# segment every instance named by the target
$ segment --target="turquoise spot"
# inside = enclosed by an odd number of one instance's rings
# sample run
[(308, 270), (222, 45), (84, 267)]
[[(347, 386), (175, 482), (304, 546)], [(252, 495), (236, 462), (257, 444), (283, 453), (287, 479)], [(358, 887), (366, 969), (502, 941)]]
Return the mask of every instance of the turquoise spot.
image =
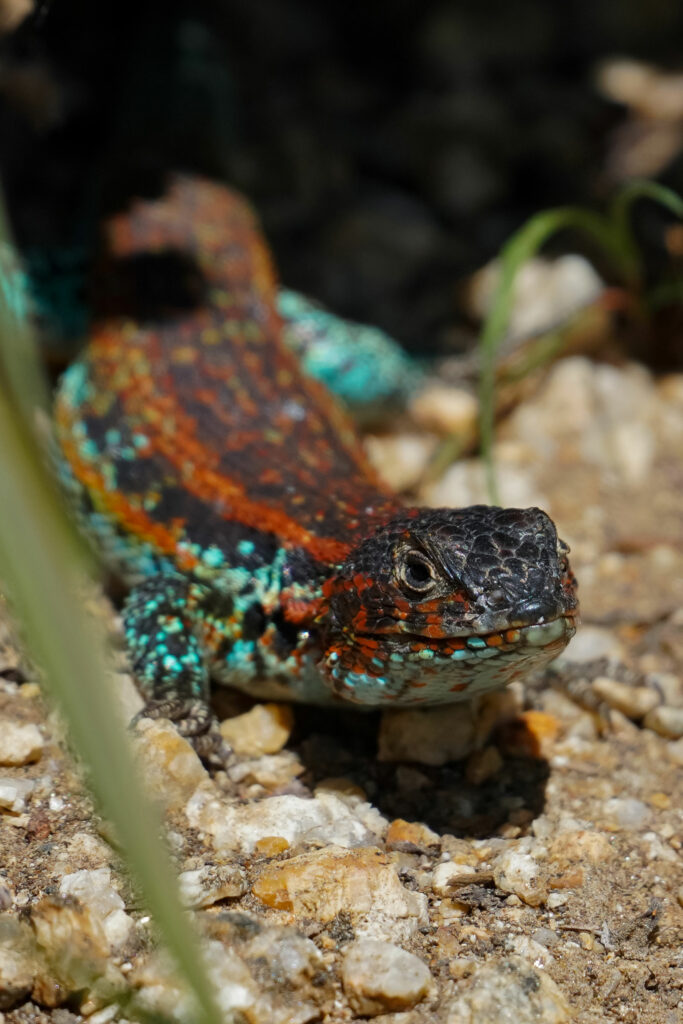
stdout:
[(247, 557), (253, 554), (255, 549), (255, 545), (253, 541), (247, 540), (240, 540), (237, 545), (237, 552), (243, 556)]
[(434, 652), (428, 648), (424, 648), (419, 653), (419, 658), (427, 660), (433, 658)]
[(465, 649), (455, 650), (451, 656), (451, 659), (457, 661), (464, 660), (471, 657), (471, 653)]
[(202, 561), (208, 566), (214, 568), (220, 567), (224, 561), (224, 556), (222, 551), (217, 546), (212, 545), (203, 552), (202, 557)]
[(467, 645), (472, 648), (486, 648), (486, 641), (478, 637), (471, 637), (467, 639)]
[(121, 434), (119, 430), (111, 428), (106, 431), (105, 435), (105, 439), (108, 444), (114, 446), (120, 443), (121, 439)]

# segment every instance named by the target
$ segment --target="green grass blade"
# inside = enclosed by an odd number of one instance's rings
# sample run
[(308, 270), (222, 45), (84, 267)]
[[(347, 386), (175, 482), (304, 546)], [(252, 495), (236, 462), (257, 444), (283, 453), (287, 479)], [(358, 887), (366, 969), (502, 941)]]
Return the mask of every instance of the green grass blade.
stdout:
[(479, 341), (482, 363), (479, 387), (481, 451), (485, 467), (487, 487), (490, 499), (494, 503), (499, 503), (499, 497), (492, 452), (494, 435), (496, 356), (507, 327), (512, 309), (514, 281), (521, 267), (539, 251), (548, 239), (560, 231), (572, 229), (590, 237), (603, 249), (621, 275), (628, 281), (632, 281), (639, 270), (630, 248), (626, 248), (611, 222), (601, 214), (573, 207), (562, 207), (536, 214), (515, 233), (502, 248), (500, 256), (500, 275), (490, 309), (484, 321)]
[[(123, 735), (106, 672), (102, 631), (86, 612), (76, 595), (86, 577), (68, 524), (56, 505), (55, 496), (31, 436), (6, 386), (0, 393), (0, 575), (21, 623), (30, 651), (45, 672), (49, 686), (67, 719), (73, 744), (89, 770), (90, 783), (103, 813), (112, 821), (132, 874), (137, 878), (162, 939), (197, 998), (203, 1024), (220, 1024), (224, 1019), (217, 1008), (189, 915), (180, 906), (174, 872), (160, 836), (161, 818), (144, 795)], [(6, 330), (0, 330), (0, 382), (9, 339)], [(5, 306), (0, 322), (4, 328), (14, 319)]]

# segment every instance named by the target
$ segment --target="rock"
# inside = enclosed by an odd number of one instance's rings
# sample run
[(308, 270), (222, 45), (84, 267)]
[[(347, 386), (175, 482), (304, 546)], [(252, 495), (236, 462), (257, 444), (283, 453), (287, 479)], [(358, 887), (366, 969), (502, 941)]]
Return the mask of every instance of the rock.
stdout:
[(683, 737), (683, 707), (672, 707), (663, 705), (654, 708), (646, 714), (642, 723), (648, 728), (669, 739), (677, 740)]
[(634, 798), (626, 797), (622, 798), (613, 798), (604, 802), (604, 812), (606, 821), (610, 826), (630, 830), (638, 830), (651, 816), (651, 809), (643, 802)]
[(412, 433), (403, 433), (388, 435), (370, 435), (365, 438), (365, 447), (371, 462), (386, 483), (394, 490), (400, 492), (415, 485), (421, 477), (436, 446), (437, 440), (433, 435)]
[(68, 994), (79, 994), (90, 1012), (113, 1000), (127, 988), (123, 975), (110, 959), (110, 945), (103, 927), (102, 920), (83, 904), (66, 903), (46, 896), (31, 909), (30, 921), (39, 947), (49, 965), (49, 971), (39, 975), (34, 984), (33, 999), (49, 1007), (61, 1005)]
[(196, 753), (188, 741), (181, 736), (170, 722), (163, 720), (141, 719), (133, 735), (134, 752), (140, 773), (151, 797), (159, 801), (169, 810), (176, 810), (183, 806), (199, 784), (208, 780), (208, 775)]
[(480, 884), (483, 880), (483, 875), (472, 867), (455, 862), (450, 861), (438, 864), (433, 873), (432, 882), (432, 889), (438, 897), (447, 897), (452, 895), (455, 889), (472, 884)]
[(305, 767), (301, 763), (298, 757), (293, 751), (285, 750), (278, 754), (262, 756), (247, 760), (240, 760), (228, 768), (227, 774), (232, 781), (242, 783), (252, 783), (271, 791), (286, 787), (305, 771)]
[(383, 712), (378, 739), (378, 759), (385, 762), (406, 761), (436, 766), (463, 759), (471, 752), (475, 736), (475, 711), (472, 703), (466, 701), (450, 706), (420, 710), (391, 711)]
[(476, 396), (461, 388), (434, 383), (423, 387), (410, 401), (409, 410), (412, 417), (420, 427), (445, 435), (455, 434), (468, 440), (474, 436), (477, 428), (478, 412), (478, 402)]
[[(395, 866), (387, 855), (373, 847), (363, 847), (348, 851), (334, 846), (298, 856), (284, 862), (267, 864), (253, 886), (253, 893), (269, 907), (325, 922), (333, 920), (339, 913), (344, 912), (354, 918), (372, 915), (372, 924), (381, 930), (383, 921), (394, 922), (402, 922), (409, 927), (401, 929), (408, 935), (426, 921), (426, 898), (423, 894), (411, 892), (401, 884)], [(353, 922), (357, 932), (367, 931), (368, 922)]]
[(615, 851), (605, 833), (593, 830), (580, 830), (562, 830), (552, 838), (549, 847), (549, 861), (554, 871), (563, 872), (572, 866), (579, 864), (594, 866), (599, 865), (609, 865), (615, 859)]
[(20, 724), (10, 719), (0, 719), (0, 766), (21, 766), (38, 760), (41, 756), (45, 741), (37, 725), (33, 724)]
[(346, 802), (333, 794), (320, 794), (313, 800), (292, 795), (274, 796), (249, 804), (231, 804), (217, 798), (212, 787), (201, 787), (187, 804), (186, 812), (189, 823), (213, 836), (215, 848), (224, 853), (231, 851), (251, 853), (259, 841), (265, 838), (279, 837), (292, 846), (308, 843), (331, 843), (341, 846), (357, 846), (371, 842), (377, 838)]
[(673, 673), (657, 672), (650, 672), (647, 676), (647, 684), (660, 695), (660, 703), (671, 706), (678, 707), (683, 707), (683, 677)]
[(241, 896), (245, 892), (247, 887), (245, 874), (242, 868), (236, 864), (215, 865), (208, 864), (201, 867), (181, 872), (178, 879), (181, 899), (185, 906), (196, 908), (210, 906), (223, 899)]
[(35, 783), (30, 780), (4, 777), (0, 777), (0, 810), (6, 810), (18, 815), (25, 810), (27, 799), (35, 787)]
[[(504, 850), (494, 861), (493, 866), (495, 884), (502, 891), (515, 894), (527, 904), (533, 906), (539, 906), (546, 901), (548, 895), (547, 870), (534, 856), (517, 848)], [(533, 850), (546, 852), (543, 847), (535, 846)]]
[(134, 924), (133, 919), (125, 913), (125, 902), (111, 884), (111, 872), (108, 866), (93, 870), (80, 870), (63, 876), (60, 883), (59, 892), (62, 897), (72, 896), (77, 898), (102, 924), (106, 938), (111, 948), (115, 949), (123, 945), (129, 936)]
[(288, 741), (294, 722), (294, 716), (290, 705), (267, 703), (255, 705), (249, 712), (224, 720), (220, 725), (220, 733), (236, 754), (248, 756), (255, 756), (278, 753)]
[[(266, 1000), (260, 994), (258, 985), (241, 958), (217, 941), (211, 941), (203, 945), (203, 960), (214, 985), (219, 1007), (227, 1020), (233, 1019), (234, 1015), (258, 1024), (267, 1024), (271, 1008)], [(135, 1004), (139, 1007), (138, 1012), (171, 1021), (186, 1021), (196, 1018), (198, 1009), (189, 993), (179, 985), (177, 972), (168, 959), (160, 953), (154, 953), (136, 966), (130, 977), (130, 981), (137, 990)]]
[(385, 838), (387, 850), (399, 850), (403, 852), (432, 852), (440, 846), (440, 836), (424, 825), (419, 823), (408, 822), (402, 819), (395, 819), (389, 826)]
[(601, 676), (593, 680), (592, 689), (597, 697), (607, 702), (612, 708), (616, 708), (629, 718), (640, 719), (660, 703), (660, 697), (654, 689), (642, 686), (630, 686), (607, 677)]
[(602, 627), (583, 624), (555, 664), (560, 665), (566, 661), (573, 664), (593, 661), (605, 658), (619, 662), (623, 661), (624, 655), (624, 648), (611, 630)]
[(9, 1010), (24, 1000), (32, 991), (35, 977), (41, 966), (35, 950), (35, 945), (30, 927), (15, 917), (7, 914), (0, 914), (0, 1011)]
[[(603, 283), (590, 263), (582, 256), (570, 254), (553, 260), (537, 257), (526, 262), (516, 276), (513, 289), (513, 304), (508, 324), (507, 337), (517, 339), (530, 337), (550, 329), (596, 299), (604, 289)], [(483, 318), (490, 308), (500, 276), (500, 263), (496, 259), (478, 272), (471, 281), (469, 291), (470, 306), (475, 315)]]
[(527, 961), (518, 957), (512, 956), (480, 967), (458, 985), (458, 994), (449, 1004), (444, 1020), (445, 1024), (520, 1024), (565, 1024), (571, 1020), (570, 1009), (561, 991), (550, 977)]
[(390, 943), (369, 939), (360, 939), (347, 946), (344, 952), (341, 971), (344, 991), (352, 1010), (358, 1015), (371, 1016), (392, 1011), (404, 1011), (412, 1008), (428, 995), (433, 986), (431, 974), (426, 964), (416, 956)]
[(671, 742), (667, 744), (667, 753), (670, 760), (675, 764), (683, 766), (683, 739), (679, 739), (679, 740)]

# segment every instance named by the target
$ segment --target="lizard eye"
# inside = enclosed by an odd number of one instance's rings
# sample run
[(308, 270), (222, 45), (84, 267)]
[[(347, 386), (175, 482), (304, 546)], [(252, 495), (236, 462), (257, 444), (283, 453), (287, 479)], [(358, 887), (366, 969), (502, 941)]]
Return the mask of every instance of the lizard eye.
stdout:
[(411, 591), (422, 594), (430, 590), (436, 581), (436, 575), (432, 564), (421, 552), (410, 550), (404, 554), (398, 566), (398, 577), (400, 582)]

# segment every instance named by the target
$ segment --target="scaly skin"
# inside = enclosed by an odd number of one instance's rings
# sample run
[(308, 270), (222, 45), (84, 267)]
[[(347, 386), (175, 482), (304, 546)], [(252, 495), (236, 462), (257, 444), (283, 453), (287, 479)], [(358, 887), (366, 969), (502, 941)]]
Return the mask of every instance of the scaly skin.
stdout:
[(64, 374), (56, 400), (55, 418), (61, 454), (60, 471), (83, 525), (107, 563), (133, 587), (124, 610), (126, 638), (135, 674), (153, 713), (173, 713), (188, 733), (205, 728), (209, 680), (213, 678), (258, 695), (325, 703), (342, 701), (362, 706), (448, 703), (501, 686), (556, 656), (574, 633), (575, 582), (551, 520), (540, 510), (402, 508), (377, 479), (346, 415), (326, 389), (302, 372), (293, 353), (283, 342), (271, 261), (248, 205), (228, 188), (194, 178), (174, 177), (162, 198), (136, 202), (106, 224), (107, 286), (102, 312), (84, 355)]

